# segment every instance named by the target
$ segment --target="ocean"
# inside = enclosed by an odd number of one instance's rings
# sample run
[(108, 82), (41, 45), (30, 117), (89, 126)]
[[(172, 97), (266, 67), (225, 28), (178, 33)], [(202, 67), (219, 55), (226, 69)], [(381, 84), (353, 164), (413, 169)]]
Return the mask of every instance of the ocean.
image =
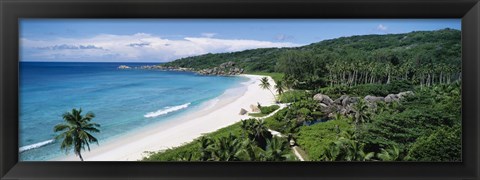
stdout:
[[(135, 69), (121, 70), (116, 68), (120, 65), (127, 65), (133, 67), (138, 67), (144, 65), (151, 65), (159, 63), (91, 63), (41, 62), (20, 62), (19, 95), (19, 161), (39, 161), (50, 160), (66, 156), (64, 151), (60, 149), (60, 141), (54, 140), (55, 134), (52, 129), (55, 125), (63, 122), (62, 114), (70, 111), (74, 108), (81, 108), (84, 114), (91, 111), (97, 116), (92, 120), (101, 125), (101, 132), (94, 134), (99, 140), (100, 144), (120, 138), (124, 135), (154, 124), (163, 122), (199, 109), (209, 101), (221, 95), (228, 89), (240, 86), (242, 82), (248, 81), (248, 78), (238, 77), (202, 76), (189, 72), (181, 72)], [(92, 144), (90, 148), (95, 148), (97, 144)]]

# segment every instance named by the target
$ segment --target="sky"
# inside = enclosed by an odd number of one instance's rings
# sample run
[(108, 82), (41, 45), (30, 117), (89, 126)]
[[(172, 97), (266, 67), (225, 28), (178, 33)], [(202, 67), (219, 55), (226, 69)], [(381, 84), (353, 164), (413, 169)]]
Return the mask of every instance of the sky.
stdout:
[(285, 47), (294, 47), (306, 45), (324, 40), (356, 35), (377, 34), (390, 34), (405, 33), (414, 31), (437, 30), (446, 28), (461, 29), (461, 19), (323, 19), (20, 19), (20, 61), (67, 62), (166, 62), (185, 57), (193, 56), (210, 53), (232, 52), (258, 48)]

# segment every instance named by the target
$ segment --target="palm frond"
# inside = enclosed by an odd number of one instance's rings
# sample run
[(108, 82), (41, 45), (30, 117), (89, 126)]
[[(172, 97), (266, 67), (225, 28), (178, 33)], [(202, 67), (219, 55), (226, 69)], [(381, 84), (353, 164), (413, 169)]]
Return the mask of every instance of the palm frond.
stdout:
[(73, 147), (73, 152), (83, 160), (81, 155), (81, 151), (86, 149), (90, 150), (90, 143), (98, 143), (98, 139), (94, 137), (91, 133), (97, 133), (101, 131), (98, 128), (101, 126), (99, 124), (90, 122), (95, 116), (93, 113), (89, 112), (84, 116), (82, 116), (82, 109), (72, 109), (72, 111), (64, 113), (62, 117), (65, 123), (59, 124), (54, 127), (54, 132), (63, 132), (55, 137), (58, 140), (63, 138), (60, 148), (68, 153)]
[(67, 124), (59, 124), (55, 126), (54, 127), (54, 132), (64, 131), (65, 130), (71, 128), (71, 126)]

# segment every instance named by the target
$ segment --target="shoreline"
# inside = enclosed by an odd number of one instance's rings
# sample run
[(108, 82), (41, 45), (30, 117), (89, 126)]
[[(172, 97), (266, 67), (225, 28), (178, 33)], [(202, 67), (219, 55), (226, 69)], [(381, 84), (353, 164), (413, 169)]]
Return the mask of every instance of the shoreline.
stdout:
[[(240, 120), (250, 118), (248, 114), (240, 115), (239, 114), (241, 108), (251, 111), (250, 104), (256, 105), (258, 101), (261, 105), (270, 105), (275, 103), (274, 96), (267, 90), (261, 89), (259, 85), (260, 81), (259, 79), (266, 76), (257, 75), (249, 75), (243, 74), (238, 76), (249, 78), (248, 82), (242, 82), (240, 87), (236, 87), (228, 89), (220, 96), (206, 102), (206, 104), (193, 112), (162, 122), (155, 123), (151, 127), (147, 127), (124, 134), (114, 140), (108, 141), (98, 146), (93, 144), (91, 151), (83, 151), (82, 155), (85, 161), (137, 161), (148, 155), (148, 152), (154, 152), (180, 146), (190, 142), (206, 133), (212, 132), (240, 121)], [(77, 161), (80, 159), (70, 152), (67, 156), (51, 160), (54, 161)], [(267, 76), (272, 87), (276, 84), (271, 77)]]

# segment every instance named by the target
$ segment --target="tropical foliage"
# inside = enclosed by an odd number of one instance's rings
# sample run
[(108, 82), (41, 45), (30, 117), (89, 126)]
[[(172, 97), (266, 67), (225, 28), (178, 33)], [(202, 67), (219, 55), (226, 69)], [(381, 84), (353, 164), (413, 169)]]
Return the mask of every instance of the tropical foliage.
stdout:
[(56, 140), (61, 140), (61, 149), (65, 150), (67, 153), (73, 148), (74, 153), (83, 161), (81, 151), (86, 149), (90, 150), (90, 143), (97, 143), (98, 145), (98, 140), (90, 133), (98, 133), (101, 131), (98, 129), (100, 125), (91, 121), (95, 116), (93, 113), (89, 112), (82, 117), (82, 109), (72, 109), (72, 111), (64, 113), (62, 116), (64, 123), (59, 124), (54, 127), (54, 132), (62, 132), (56, 136)]
[(263, 122), (256, 119), (247, 119), (228, 127), (219, 130), (210, 134), (205, 135), (190, 143), (179, 147), (159, 152), (152, 152), (149, 157), (144, 158), (145, 161), (277, 161), (294, 160), (294, 159), (286, 138), (274, 137), (270, 133)]
[[(362, 160), (405, 161), (461, 161), (461, 110), (460, 83), (454, 83), (449, 85), (437, 85), (427, 88), (417, 89), (414, 96), (409, 97), (399, 103), (384, 104), (380, 103), (374, 108), (367, 106), (361, 101), (354, 106), (355, 112), (353, 116), (336, 115), (326, 122), (318, 123), (308, 126), (301, 126), (297, 137), (298, 143), (309, 155), (310, 159), (317, 160), (357, 161)], [(354, 150), (360, 154), (353, 154)], [(279, 126), (270, 126), (275, 129)], [(363, 159), (364, 155), (369, 158)]]
[(444, 29), (435, 31), (419, 31), (401, 34), (353, 36), (327, 40), (300, 47), (290, 48), (276, 48), (256, 49), (230, 53), (210, 54), (179, 59), (164, 65), (169, 66), (182, 67), (200, 69), (215, 67), (225, 62), (232, 61), (249, 73), (283, 73), (283, 79), (293, 78), (297, 81), (294, 86), (298, 89), (315, 89), (321, 87), (337, 85), (352, 86), (363, 84), (387, 84), (393, 81), (405, 80), (421, 86), (430, 86), (436, 84), (447, 84), (460, 79), (461, 61), (461, 32), (453, 29)]
[[(461, 161), (461, 34), (459, 30), (445, 29), (434, 31), (422, 31), (400, 34), (353, 36), (323, 41), (296, 48), (280, 48), (257, 49), (231, 53), (211, 54), (180, 59), (165, 65), (198, 69), (213, 67), (228, 61), (233, 61), (248, 72), (257, 74), (270, 75), (276, 82), (272, 85), (267, 78), (262, 78), (260, 87), (269, 91), (282, 103), (289, 103), (287, 107), (262, 121), (250, 119), (206, 136), (189, 144), (154, 154), (145, 160), (178, 160), (279, 161), (290, 160), (288, 143), (293, 142), (296, 148), (302, 148), (310, 160), (319, 161)], [(318, 93), (327, 95), (334, 100), (342, 96), (359, 97), (353, 104), (343, 107), (348, 112), (341, 112), (334, 106), (328, 106), (312, 98)], [(391, 102), (366, 102), (365, 96), (385, 96), (407, 91), (413, 94)], [(272, 136), (269, 129), (277, 131), (286, 136), (281, 138)], [(268, 109), (270, 113), (275, 110)]]
[(257, 117), (262, 117), (267, 115), (271, 113), (280, 108), (281, 107), (277, 105), (265, 106), (261, 106), (259, 105), (260, 112), (258, 113), (249, 113), (250, 116)]

